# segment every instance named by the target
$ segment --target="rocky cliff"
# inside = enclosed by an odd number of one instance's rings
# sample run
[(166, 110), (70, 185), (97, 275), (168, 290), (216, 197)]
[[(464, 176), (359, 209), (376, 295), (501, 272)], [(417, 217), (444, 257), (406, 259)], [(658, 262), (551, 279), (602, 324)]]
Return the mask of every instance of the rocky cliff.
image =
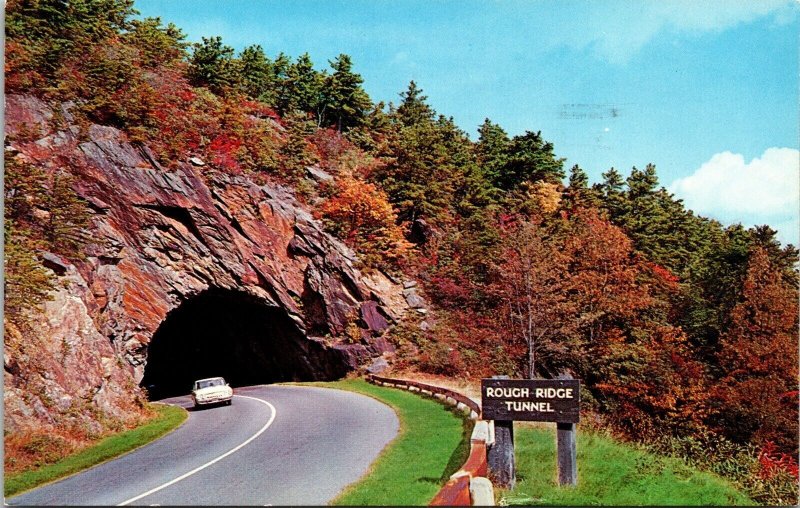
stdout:
[[(366, 275), (355, 268), (355, 253), (329, 235), (287, 188), (276, 185), (258, 185), (246, 177), (221, 173), (189, 154), (171, 170), (161, 167), (147, 147), (129, 142), (121, 130), (99, 125), (76, 127), (67, 107), (53, 108), (31, 96), (6, 96), (6, 154), (52, 170), (67, 159), (78, 193), (93, 211), (85, 260), (71, 261), (52, 253), (45, 255), (45, 265), (59, 277), (60, 285), (26, 336), (13, 331), (5, 338), (5, 422), (8, 430), (59, 423), (59, 418), (77, 418), (96, 426), (98, 412), (108, 417), (126, 419), (143, 378), (179, 391), (190, 376), (205, 373), (217, 363), (226, 363), (218, 369), (245, 382), (335, 378), (372, 361), (393, 348), (381, 335), (408, 310), (400, 286), (381, 273)], [(148, 365), (155, 366), (154, 352), (161, 351), (157, 369), (148, 373)]]

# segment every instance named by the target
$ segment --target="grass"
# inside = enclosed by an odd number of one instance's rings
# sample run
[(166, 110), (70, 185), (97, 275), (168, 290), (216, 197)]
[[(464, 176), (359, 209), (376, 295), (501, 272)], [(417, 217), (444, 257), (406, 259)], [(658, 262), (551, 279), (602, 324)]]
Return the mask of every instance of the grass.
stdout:
[(4, 483), (4, 495), (8, 497), (33, 488), (68, 476), (121, 455), (144, 445), (169, 432), (181, 424), (189, 416), (184, 409), (175, 406), (155, 405), (157, 416), (139, 427), (107, 437), (96, 444), (81, 450), (52, 464), (46, 465), (32, 470), (6, 475)]
[(313, 383), (318, 386), (348, 390), (372, 397), (394, 408), (400, 422), (399, 434), (382, 452), (362, 479), (346, 488), (331, 504), (336, 505), (427, 505), (452, 473), (456, 472), (466, 460), (469, 453), (469, 439), (473, 423), (462, 412), (446, 407), (435, 399), (393, 388), (378, 387), (361, 380), (346, 380), (328, 383)]
[(513, 490), (498, 491), (499, 504), (518, 505), (683, 505), (751, 505), (756, 504), (726, 481), (712, 474), (693, 469), (678, 459), (658, 456), (631, 445), (621, 443), (601, 434), (578, 430), (577, 452), (578, 468), (578, 485), (574, 487), (557, 487), (554, 429), (523, 427), (518, 425), (515, 429), (515, 439), (517, 470), (517, 484)]

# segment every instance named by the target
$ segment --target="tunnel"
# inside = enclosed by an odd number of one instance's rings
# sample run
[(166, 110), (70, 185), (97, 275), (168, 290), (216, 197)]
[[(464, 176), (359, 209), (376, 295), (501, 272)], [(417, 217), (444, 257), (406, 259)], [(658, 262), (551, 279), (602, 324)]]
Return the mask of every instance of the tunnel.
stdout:
[(337, 350), (326, 347), (318, 341), (308, 339), (297, 325), (282, 308), (269, 305), (256, 297), (244, 292), (219, 289), (210, 289), (188, 299), (169, 313), (154, 334), (148, 346), (144, 374), (140, 385), (146, 389), (150, 400), (189, 393), (195, 379), (222, 376), (234, 387), (288, 381), (330, 380), (342, 377), (349, 369)]

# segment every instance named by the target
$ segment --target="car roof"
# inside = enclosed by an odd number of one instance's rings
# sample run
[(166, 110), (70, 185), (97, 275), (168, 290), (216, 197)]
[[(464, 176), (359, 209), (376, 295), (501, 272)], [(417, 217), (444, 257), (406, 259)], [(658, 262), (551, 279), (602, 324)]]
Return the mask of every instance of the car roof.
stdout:
[(224, 382), (224, 378), (222, 377), (213, 377), (209, 378), (206, 378), (195, 381), (197, 384), (197, 382), (215, 380), (223, 380)]

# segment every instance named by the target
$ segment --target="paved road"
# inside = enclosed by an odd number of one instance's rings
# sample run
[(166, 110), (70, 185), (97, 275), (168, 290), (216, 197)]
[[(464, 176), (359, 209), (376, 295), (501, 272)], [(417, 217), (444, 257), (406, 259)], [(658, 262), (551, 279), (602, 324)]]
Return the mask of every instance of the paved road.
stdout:
[[(397, 434), (399, 422), (391, 409), (371, 398), (343, 391), (320, 388), (264, 385), (236, 389), (232, 405), (190, 411), (188, 420), (179, 428), (163, 438), (124, 456), (71, 477), (6, 500), (9, 505), (308, 505), (324, 505), (346, 486), (361, 477), (381, 450)], [(164, 400), (187, 408), (192, 404), (187, 396)]]

